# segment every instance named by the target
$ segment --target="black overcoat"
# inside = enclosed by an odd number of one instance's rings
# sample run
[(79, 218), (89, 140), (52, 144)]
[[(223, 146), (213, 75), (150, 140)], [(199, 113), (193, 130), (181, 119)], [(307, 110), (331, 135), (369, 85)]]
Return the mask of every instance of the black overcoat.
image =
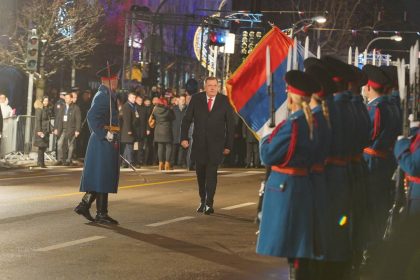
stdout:
[(136, 109), (137, 113), (136, 116), (136, 121), (134, 122), (135, 140), (136, 141), (142, 141), (146, 136), (146, 132), (148, 128), (148, 119), (150, 115), (149, 108), (144, 106), (145, 105), (136, 105)]
[(180, 142), (181, 125), (183, 117), (185, 116), (187, 106), (186, 108), (186, 106), (181, 110), (179, 106), (175, 106), (173, 109), (175, 117), (174, 121), (172, 123), (173, 143), (175, 144), (179, 144)]
[[(42, 107), (44, 108), (39, 108), (35, 110), (35, 117), (34, 138), (34, 146), (43, 148), (48, 147), (49, 143), (49, 135), (51, 132), (51, 126), (50, 121), (52, 113), (51, 114), (51, 109), (47, 107)], [(36, 133), (41, 132), (45, 133), (43, 138), (42, 138)]]
[[(134, 141), (134, 124), (136, 116), (135, 115), (135, 105), (131, 104), (127, 101), (122, 107), (122, 114), (121, 135), (121, 143), (133, 143)], [(128, 133), (131, 132), (131, 134)]]
[(161, 143), (172, 143), (173, 139), (172, 132), (172, 122), (175, 118), (173, 110), (169, 107), (158, 104), (155, 107), (152, 114), (156, 121), (154, 133), (154, 142)]
[(212, 110), (208, 112), (206, 93), (204, 92), (193, 95), (189, 104), (181, 125), (181, 140), (189, 140), (188, 131), (192, 122), (194, 122), (193, 140), (191, 157), (199, 163), (205, 164), (209, 163), (216, 164), (221, 164), (223, 157), (223, 150), (226, 149), (232, 150), (234, 132), (233, 111), (227, 97), (221, 94), (217, 94)]

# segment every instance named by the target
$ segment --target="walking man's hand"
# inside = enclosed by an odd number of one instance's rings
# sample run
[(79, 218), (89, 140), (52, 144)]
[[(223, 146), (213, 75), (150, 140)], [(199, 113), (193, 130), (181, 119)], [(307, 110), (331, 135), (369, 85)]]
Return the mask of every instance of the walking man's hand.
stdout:
[(228, 149), (224, 149), (223, 154), (224, 155), (228, 155), (230, 152), (230, 150)]
[(189, 146), (189, 141), (188, 140), (185, 140), (181, 141), (181, 146), (185, 149), (187, 149)]

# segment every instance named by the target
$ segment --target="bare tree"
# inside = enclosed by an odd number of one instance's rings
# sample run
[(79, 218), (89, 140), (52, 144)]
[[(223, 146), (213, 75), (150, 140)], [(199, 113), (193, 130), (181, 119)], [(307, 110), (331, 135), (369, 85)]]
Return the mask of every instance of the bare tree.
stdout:
[(99, 36), (101, 32), (101, 20), (104, 14), (103, 8), (98, 0), (25, 0), (22, 9), (18, 12), (16, 28), (11, 35), (10, 43), (7, 48), (0, 48), (0, 63), (14, 66), (25, 69), (25, 61), (28, 35), (28, 30), (35, 29), (40, 40), (39, 51), (39, 72), (40, 77), (37, 81), (37, 98), (40, 98), (43, 94), (45, 82), (45, 78), (56, 72), (64, 63), (70, 63), (77, 69), (88, 66), (87, 60), (93, 52), (95, 48), (100, 42)]
[[(348, 0), (344, 1), (338, 0), (291, 0), (293, 7), (298, 10), (305, 11), (327, 11), (327, 21), (323, 26), (324, 30), (309, 33), (313, 40), (319, 42), (324, 53), (344, 54), (350, 45), (358, 45), (364, 47), (365, 42), (368, 38), (368, 33), (361, 32), (355, 33), (350, 32), (352, 29), (359, 30), (373, 30), (378, 22), (377, 15), (380, 9), (377, 4), (377, 0)], [(310, 17), (315, 14), (308, 15), (304, 14), (299, 17)], [(298, 17), (293, 20), (299, 20)]]

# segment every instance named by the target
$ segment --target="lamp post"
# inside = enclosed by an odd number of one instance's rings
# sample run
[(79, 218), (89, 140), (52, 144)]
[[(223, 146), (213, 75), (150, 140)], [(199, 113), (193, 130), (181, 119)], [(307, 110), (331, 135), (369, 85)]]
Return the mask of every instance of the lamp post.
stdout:
[(366, 48), (364, 52), (364, 64), (366, 64), (367, 60), (367, 55), (369, 48), (373, 42), (380, 40), (392, 40), (398, 42), (402, 41), (402, 37), (398, 35), (393, 35), (395, 36), (385, 37), (378, 37), (373, 39), (368, 43)]
[[(292, 37), (296, 36), (294, 35), (302, 31), (305, 27), (309, 27), (316, 23), (320, 24), (324, 24), (327, 20), (325, 16), (314, 16), (316, 17), (309, 18), (305, 18), (300, 20), (293, 24), (292, 25), (292, 33), (291, 37)], [(298, 25), (298, 24), (302, 23), (306, 23), (304, 26), (297, 31), (295, 33), (294, 31)]]

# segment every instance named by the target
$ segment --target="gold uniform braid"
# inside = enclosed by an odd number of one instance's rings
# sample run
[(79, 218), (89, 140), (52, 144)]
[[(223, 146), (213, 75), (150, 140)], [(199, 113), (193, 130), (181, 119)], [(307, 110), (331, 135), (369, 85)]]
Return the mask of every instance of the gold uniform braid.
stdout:
[(303, 112), (304, 110), (305, 117), (308, 124), (310, 136), (311, 141), (313, 138), (313, 117), (312, 112), (309, 105), (308, 106), (308, 101), (304, 100), (304, 98), (302, 98), (302, 103), (301, 101)]
[(321, 104), (322, 108), (323, 114), (327, 122), (329, 128), (331, 128), (330, 116), (329, 111), (326, 100), (322, 100)]

